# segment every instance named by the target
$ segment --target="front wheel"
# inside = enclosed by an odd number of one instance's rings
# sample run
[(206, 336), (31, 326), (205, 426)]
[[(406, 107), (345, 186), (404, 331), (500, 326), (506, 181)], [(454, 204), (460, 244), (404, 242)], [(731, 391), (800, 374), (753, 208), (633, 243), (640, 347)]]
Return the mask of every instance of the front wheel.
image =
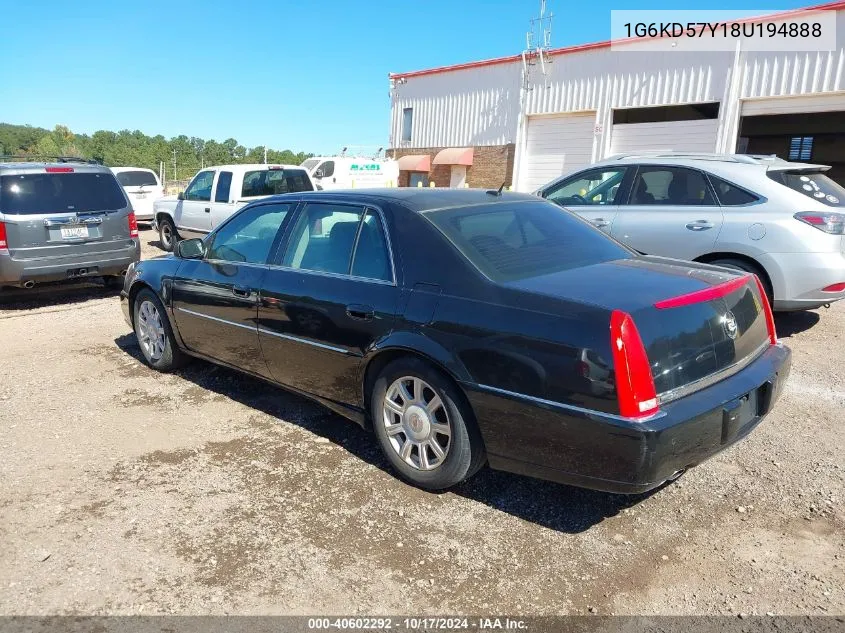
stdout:
[(135, 334), (145, 360), (151, 367), (160, 371), (171, 371), (185, 364), (187, 357), (177, 346), (163, 305), (157, 296), (150, 290), (145, 288), (138, 293), (133, 303), (134, 323)]
[(471, 410), (463, 395), (450, 379), (424, 361), (408, 357), (396, 360), (385, 367), (374, 384), (371, 400), (371, 414), (375, 433), (380, 446), (387, 459), (403, 479), (419, 487), (431, 490), (439, 490), (449, 488), (474, 475), (485, 462), (484, 446)]
[(173, 251), (178, 240), (178, 234), (172, 219), (167, 216), (162, 216), (158, 222), (160, 247), (167, 252), (171, 252)]

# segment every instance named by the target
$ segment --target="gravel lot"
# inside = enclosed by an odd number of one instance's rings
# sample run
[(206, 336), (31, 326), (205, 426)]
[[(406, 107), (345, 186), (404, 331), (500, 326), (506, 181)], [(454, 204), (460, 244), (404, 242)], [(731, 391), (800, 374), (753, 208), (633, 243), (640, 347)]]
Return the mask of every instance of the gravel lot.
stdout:
[[(784, 395), (769, 418), (749, 438), (652, 495), (627, 497), (591, 492), (487, 470), (455, 491), (430, 495), (394, 479), (370, 435), (319, 406), (255, 380), (198, 361), (174, 376), (158, 374), (142, 364), (134, 338), (122, 318), (116, 294), (95, 286), (4, 294), (0, 303), (0, 614), (272, 613), (681, 614), (845, 614), (845, 539), (843, 438), (845, 415), (845, 306), (778, 317), (778, 331), (794, 351), (794, 367)], [(152, 231), (142, 231), (145, 258), (160, 254)]]

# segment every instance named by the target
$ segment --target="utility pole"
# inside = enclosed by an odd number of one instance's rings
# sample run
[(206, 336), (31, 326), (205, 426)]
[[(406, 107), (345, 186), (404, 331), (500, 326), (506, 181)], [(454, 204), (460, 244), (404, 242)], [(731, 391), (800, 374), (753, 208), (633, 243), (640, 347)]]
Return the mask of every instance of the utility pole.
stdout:
[(267, 148), (265, 145), (264, 150), (264, 163), (266, 166), (267, 162)]
[(173, 176), (174, 180), (177, 180), (176, 159), (176, 149), (172, 149), (173, 157)]

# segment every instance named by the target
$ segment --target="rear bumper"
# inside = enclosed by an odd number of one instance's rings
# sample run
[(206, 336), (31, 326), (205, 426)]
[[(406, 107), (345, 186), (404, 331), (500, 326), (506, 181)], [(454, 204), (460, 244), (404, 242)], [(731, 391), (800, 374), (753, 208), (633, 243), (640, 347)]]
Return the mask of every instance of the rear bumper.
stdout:
[[(463, 385), (475, 412), (486, 446), (490, 467), (577, 486), (618, 493), (639, 493), (654, 489), (684, 470), (701, 463), (749, 434), (770, 411), (781, 392), (791, 366), (791, 351), (781, 344), (771, 347), (753, 362), (736, 374), (718, 383), (663, 406), (660, 415), (645, 422), (633, 422), (620, 417), (500, 392), (478, 385)], [(758, 399), (754, 412), (738, 415), (750, 393)]]
[(784, 311), (812, 309), (845, 298), (845, 292), (831, 293), (820, 290), (834, 284), (845, 282), (845, 255), (839, 251), (815, 253), (767, 253), (759, 256), (758, 260), (770, 275), (773, 286), (775, 299), (773, 307), (776, 311)]
[(126, 246), (108, 251), (25, 259), (17, 259), (8, 254), (0, 254), (0, 285), (21, 285), (29, 281), (38, 283), (99, 276), (118, 275), (125, 271), (129, 264), (140, 261), (140, 242), (137, 237), (120, 243)]

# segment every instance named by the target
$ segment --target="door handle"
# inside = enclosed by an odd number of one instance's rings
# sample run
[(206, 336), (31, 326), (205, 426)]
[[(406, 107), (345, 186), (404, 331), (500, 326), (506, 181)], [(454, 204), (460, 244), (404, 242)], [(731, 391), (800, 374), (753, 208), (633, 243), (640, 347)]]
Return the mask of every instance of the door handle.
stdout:
[(210, 213), (211, 209), (210, 207), (206, 207), (205, 209), (204, 207), (204, 211), (207, 213)]
[(687, 229), (694, 231), (703, 231), (714, 227), (714, 223), (704, 220), (697, 220), (688, 223), (685, 225)]
[(593, 220), (591, 220), (591, 222), (595, 227), (600, 228), (604, 228), (610, 225), (610, 222), (602, 218), (597, 218)]
[(374, 309), (370, 306), (353, 304), (346, 307), (346, 314), (351, 318), (359, 320), (372, 320), (374, 313)]
[(251, 289), (243, 287), (237, 286), (232, 287), (232, 292), (235, 296), (244, 297), (249, 297), (251, 294)]

